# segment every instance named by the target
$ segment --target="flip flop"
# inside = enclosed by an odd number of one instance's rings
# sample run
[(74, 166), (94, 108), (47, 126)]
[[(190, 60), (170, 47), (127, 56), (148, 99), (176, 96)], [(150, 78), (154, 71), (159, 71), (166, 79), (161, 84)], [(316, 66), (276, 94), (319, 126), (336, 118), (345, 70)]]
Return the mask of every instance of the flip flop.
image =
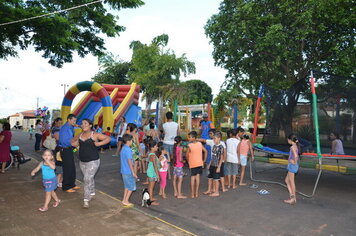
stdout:
[(266, 195), (270, 194), (270, 192), (264, 189), (262, 189), (256, 192), (261, 195)]
[(258, 187), (258, 185), (254, 184), (253, 184), (248, 187), (252, 189), (257, 189)]
[(59, 203), (60, 205), (61, 200), (56, 201), (53, 205), (53, 207), (58, 207)]
[(39, 211), (44, 212), (48, 211), (48, 208), (42, 207), (38, 209)]
[(135, 205), (133, 204), (127, 204), (129, 205), (122, 204), (124, 208), (131, 208)]

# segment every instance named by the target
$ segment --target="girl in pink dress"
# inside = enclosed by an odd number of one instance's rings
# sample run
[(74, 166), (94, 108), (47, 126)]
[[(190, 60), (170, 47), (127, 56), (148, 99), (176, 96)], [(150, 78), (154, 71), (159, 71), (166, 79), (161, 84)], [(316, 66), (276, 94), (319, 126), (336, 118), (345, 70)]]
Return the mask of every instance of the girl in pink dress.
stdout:
[(1, 169), (1, 173), (5, 173), (5, 167), (7, 162), (10, 161), (10, 146), (12, 135), (12, 134), (10, 130), (10, 124), (8, 123), (4, 123), (3, 126), (3, 130), (4, 131), (0, 132), (0, 161), (2, 164)]

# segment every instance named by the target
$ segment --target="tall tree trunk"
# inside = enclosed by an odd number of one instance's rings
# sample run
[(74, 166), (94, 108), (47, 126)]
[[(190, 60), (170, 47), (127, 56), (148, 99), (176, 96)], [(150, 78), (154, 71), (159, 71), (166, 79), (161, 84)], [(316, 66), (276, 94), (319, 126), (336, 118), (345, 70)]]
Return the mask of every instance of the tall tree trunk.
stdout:
[(146, 121), (143, 123), (148, 123), (149, 117), (150, 119), (151, 110), (151, 106), (153, 101), (152, 97), (148, 96), (146, 96), (146, 108), (145, 115)]

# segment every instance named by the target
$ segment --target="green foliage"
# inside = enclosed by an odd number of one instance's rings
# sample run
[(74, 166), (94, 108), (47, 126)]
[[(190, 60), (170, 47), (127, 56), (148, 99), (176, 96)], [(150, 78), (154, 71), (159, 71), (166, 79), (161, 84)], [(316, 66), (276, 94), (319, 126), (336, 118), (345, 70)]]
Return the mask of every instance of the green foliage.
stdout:
[[(260, 85), (264, 84), (277, 89), (285, 89), (308, 76), (310, 70), (315, 70), (347, 76), (354, 76), (354, 72), (356, 54), (355, 43), (355, 5), (353, 0), (303, 0), (299, 1), (291, 0), (267, 0), (263, 1), (251, 0), (223, 0), (217, 13), (210, 18), (205, 27), (205, 31), (214, 47), (213, 55), (216, 65), (223, 67), (228, 71), (226, 85), (227, 89), (234, 87), (247, 96), (257, 94)], [(287, 103), (282, 105), (282, 110), (287, 111), (282, 114), (274, 114), (273, 120), (278, 121), (278, 127), (282, 127), (286, 133), (291, 132), (292, 115), (294, 111), (298, 97), (305, 87), (301, 86), (286, 98)]]
[(315, 134), (314, 130), (311, 126), (307, 125), (305, 125), (300, 127), (299, 127), (297, 131), (297, 132), (298, 137), (300, 137), (307, 140), (314, 140), (315, 138)]
[(101, 83), (114, 84), (128, 84), (129, 79), (128, 77), (128, 73), (130, 69), (130, 63), (115, 59), (113, 55), (109, 53), (105, 55), (100, 57), (99, 58), (100, 71), (92, 78), (95, 82)]
[(252, 89), (257, 90), (262, 83), (277, 88), (287, 88), (299, 80), (305, 78), (310, 70), (314, 69), (331, 73), (336, 71), (347, 75), (354, 71), (355, 46), (355, 23), (354, 4), (352, 0), (335, 1), (329, 0), (304, 0), (300, 1), (288, 0), (269, 0), (265, 1), (247, 0), (224, 0), (220, 6), (218, 14), (212, 16), (208, 21), (204, 30), (214, 46), (213, 56), (217, 65), (221, 66), (228, 70), (229, 83), (237, 83), (241, 89)]
[[(110, 37), (114, 37), (124, 30), (123, 26), (117, 25), (117, 18), (108, 12), (103, 3), (97, 3), (73, 10), (10, 25), (0, 26), (0, 58), (5, 59), (11, 56), (17, 56), (19, 49), (24, 50), (33, 45), (36, 52), (43, 52), (42, 56), (47, 59), (50, 64), (57, 67), (61, 67), (65, 62), (72, 62), (73, 53), (77, 52), (79, 56), (83, 57), (89, 53), (98, 56), (102, 55), (105, 49), (104, 44), (104, 39), (99, 36), (101, 34)], [(0, 1), (0, 23), (3, 23), (41, 15), (83, 4), (92, 2), (92, 0), (69, 1), (65, 0), (39, 0), (35, 1), (29, 0)], [(104, 2), (109, 5), (112, 9), (119, 10), (123, 8), (135, 8), (143, 5), (143, 1), (139, 0), (108, 0)]]
[(8, 123), (9, 122), (7, 118), (1, 118), (0, 120), (0, 124)]
[(149, 107), (153, 100), (158, 99), (162, 94), (161, 87), (170, 84), (178, 83), (181, 75), (187, 76), (188, 74), (195, 73), (195, 64), (189, 61), (184, 54), (178, 58), (173, 51), (165, 48), (168, 43), (168, 35), (163, 34), (154, 38), (149, 45), (141, 43), (140, 41), (135, 41), (131, 42), (130, 47), (133, 51), (131, 63), (131, 69), (129, 73), (130, 82), (135, 82), (141, 85), (145, 97), (147, 102), (147, 106)]
[(213, 96), (212, 94), (212, 90), (208, 84), (201, 80), (187, 80), (189, 81), (182, 82), (182, 87), (188, 90), (187, 95), (183, 100), (183, 103), (187, 105), (196, 104), (204, 104), (211, 103), (212, 101)]

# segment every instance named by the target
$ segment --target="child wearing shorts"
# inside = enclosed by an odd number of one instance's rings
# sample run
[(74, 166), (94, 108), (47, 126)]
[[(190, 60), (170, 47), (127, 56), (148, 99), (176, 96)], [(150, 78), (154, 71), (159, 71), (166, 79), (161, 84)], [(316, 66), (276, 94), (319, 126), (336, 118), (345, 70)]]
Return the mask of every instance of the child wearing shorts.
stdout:
[[(148, 144), (150, 152), (149, 151), (148, 157), (149, 161), (147, 171), (147, 175), (149, 184), (148, 189), (151, 201), (155, 201), (150, 205), (159, 205), (153, 194), (154, 192), (154, 187), (156, 182), (159, 182), (160, 179), (159, 174), (158, 168), (160, 167), (159, 161), (156, 154), (157, 150), (158, 152), (158, 147), (157, 143), (153, 140), (150, 140)], [(160, 153), (157, 153), (159, 155), (160, 157)]]
[(183, 178), (184, 174), (183, 169), (184, 164), (183, 161), (183, 151), (181, 146), (182, 140), (181, 136), (176, 136), (174, 140), (175, 141), (173, 149), (173, 153), (171, 163), (173, 163), (174, 168), (173, 173), (173, 181), (174, 197), (178, 198), (179, 199), (186, 199), (187, 197), (183, 195), (181, 191)]
[(123, 144), (124, 144), (120, 152), (121, 170), (121, 172), (124, 184), (124, 194), (123, 198), (122, 203), (125, 207), (131, 207), (134, 205), (133, 204), (129, 202), (129, 199), (132, 193), (132, 192), (136, 190), (136, 182), (137, 176), (134, 170), (133, 162), (132, 157), (132, 151), (130, 147), (132, 144), (133, 140), (133, 136), (129, 134), (124, 134), (122, 138)]
[(241, 173), (239, 185), (241, 186), (245, 186), (248, 184), (244, 183), (244, 181), (245, 171), (247, 163), (248, 154), (250, 153), (253, 162), (254, 158), (254, 154), (253, 150), (252, 145), (249, 139), (249, 136), (245, 134), (245, 135), (242, 136), (242, 139), (238, 147), (238, 159), (241, 166)]
[(57, 187), (57, 178), (54, 171), (55, 169), (54, 157), (52, 151), (47, 149), (43, 152), (42, 159), (43, 157), (43, 159), (35, 169), (31, 171), (31, 176), (35, 176), (35, 175), (41, 168), (42, 174), (43, 180), (42, 180), (45, 192), (45, 201), (43, 207), (39, 208), (38, 210), (42, 212), (44, 212), (48, 210), (48, 206), (52, 197), (55, 201), (55, 202), (52, 207), (57, 207), (59, 204), (61, 200), (59, 199), (54, 191)]

